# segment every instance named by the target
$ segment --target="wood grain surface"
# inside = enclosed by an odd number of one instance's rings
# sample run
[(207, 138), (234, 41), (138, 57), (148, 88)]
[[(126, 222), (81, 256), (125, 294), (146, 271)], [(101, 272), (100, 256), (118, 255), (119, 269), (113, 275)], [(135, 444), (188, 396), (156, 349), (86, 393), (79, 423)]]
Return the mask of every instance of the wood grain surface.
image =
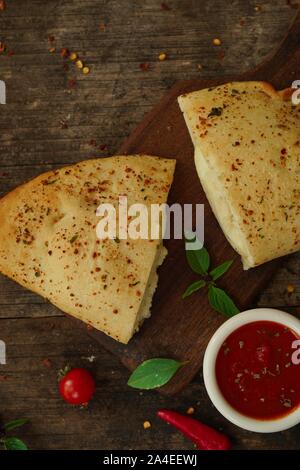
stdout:
[[(242, 2), (175, 0), (168, 2), (170, 10), (162, 9), (160, 3), (153, 0), (127, 2), (123, 0), (101, 1), (7, 0), (7, 9), (0, 13), (0, 38), (14, 54), (0, 54), (0, 79), (5, 80), (8, 91), (8, 105), (0, 107), (0, 189), (2, 193), (42, 171), (86, 158), (116, 153), (122, 143), (142, 118), (175, 82), (184, 79), (234, 76), (255, 66), (280, 43), (296, 10), (284, 1)], [(7, 366), (0, 366), (1, 416), (3, 420), (28, 416), (32, 422), (19, 433), (31, 448), (108, 449), (191, 449), (191, 444), (175, 431), (155, 419), (155, 411), (162, 406), (184, 411), (189, 405), (196, 408), (195, 416), (210, 424), (227, 432), (232, 438), (236, 449), (299, 449), (299, 427), (268, 437), (243, 431), (228, 423), (213, 407), (206, 394), (200, 372), (184, 392), (173, 397), (162, 396), (154, 392), (140, 393), (126, 387), (128, 372), (114, 357), (101, 348), (73, 322), (43, 300), (2, 277), (0, 281), (0, 336), (7, 344)], [(74, 409), (64, 404), (57, 394), (56, 371), (67, 363), (89, 367), (94, 373), (97, 383), (96, 397), (87, 410)], [(288, 308), (295, 314), (300, 303), (299, 254), (281, 262), (280, 268), (258, 301), (258, 305)], [(91, 74), (84, 76), (68, 62), (68, 69), (59, 53), (61, 46), (77, 51), (91, 68)], [(56, 52), (51, 54), (48, 39), (51, 35), (55, 37)], [(215, 48), (211, 43), (213, 37), (221, 37), (222, 45)], [(161, 63), (156, 58), (160, 52), (167, 52), (167, 60)], [(152, 427), (144, 432), (142, 424), (145, 419), (152, 421)], [(141, 63), (150, 63), (149, 69), (145, 71), (139, 67)], [(287, 291), (288, 283), (296, 288), (291, 295)], [(71, 87), (69, 81), (74, 79), (77, 83)], [(278, 57), (284, 63), (287, 57)]]

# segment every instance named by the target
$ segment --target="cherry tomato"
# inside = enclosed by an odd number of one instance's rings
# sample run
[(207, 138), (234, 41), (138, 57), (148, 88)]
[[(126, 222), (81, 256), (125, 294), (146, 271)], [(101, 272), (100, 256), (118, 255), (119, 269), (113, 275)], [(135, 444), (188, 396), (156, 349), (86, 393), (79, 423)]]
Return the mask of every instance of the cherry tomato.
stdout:
[(90, 372), (83, 368), (74, 368), (67, 373), (61, 380), (59, 384), (59, 389), (61, 395), (65, 401), (71, 404), (80, 405), (87, 404), (93, 396), (95, 389), (95, 383), (93, 378)]

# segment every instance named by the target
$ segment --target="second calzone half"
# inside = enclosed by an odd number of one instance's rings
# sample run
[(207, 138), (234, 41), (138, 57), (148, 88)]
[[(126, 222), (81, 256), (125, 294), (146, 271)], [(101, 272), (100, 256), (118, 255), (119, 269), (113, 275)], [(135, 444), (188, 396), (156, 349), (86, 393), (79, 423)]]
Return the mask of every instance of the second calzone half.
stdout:
[(198, 174), (212, 209), (226, 237), (233, 247), (241, 256), (245, 270), (272, 259), (300, 250), (300, 106), (293, 105), (291, 97), (293, 90), (276, 91), (270, 84), (263, 82), (233, 82), (224, 85), (198, 91), (179, 97), (179, 102), (195, 148), (195, 161)]
[(141, 239), (97, 238), (96, 229), (99, 218), (96, 214), (97, 207), (104, 203), (117, 207), (120, 196), (127, 197), (128, 208), (135, 203), (140, 203), (149, 208), (151, 204), (166, 203), (175, 167), (175, 160), (140, 155), (87, 160), (74, 165), (46, 173), (15, 189), (0, 200), (0, 271), (25, 287), (43, 296), (65, 312), (80, 319), (119, 341), (127, 343), (146, 317), (150, 316), (152, 297), (157, 285), (157, 269), (167, 254), (161, 239)]

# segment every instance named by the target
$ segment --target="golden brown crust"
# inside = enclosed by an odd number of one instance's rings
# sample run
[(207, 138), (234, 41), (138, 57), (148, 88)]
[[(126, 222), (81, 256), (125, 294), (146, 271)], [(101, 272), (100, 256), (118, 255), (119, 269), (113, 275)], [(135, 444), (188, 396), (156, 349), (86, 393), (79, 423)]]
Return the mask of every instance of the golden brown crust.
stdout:
[(235, 82), (209, 89), (198, 91), (178, 99), (195, 147), (195, 161), (200, 178), (215, 213), (225, 234), (235, 249), (241, 254), (245, 268), (252, 267), (272, 259), (300, 249), (300, 107), (292, 105), (290, 88), (278, 92), (267, 82)]
[(127, 343), (135, 331), (137, 317), (147, 285), (152, 267), (161, 244), (160, 240), (99, 240), (96, 235), (96, 226), (99, 221), (95, 211), (101, 202), (117, 204), (119, 195), (127, 195), (129, 204), (140, 202), (146, 204), (166, 202), (169, 189), (172, 182), (175, 160), (140, 155), (136, 156), (121, 156), (83, 161), (78, 164), (45, 173), (15, 189), (0, 200), (0, 271), (25, 287), (45, 297), (62, 310), (90, 324), (121, 342)]

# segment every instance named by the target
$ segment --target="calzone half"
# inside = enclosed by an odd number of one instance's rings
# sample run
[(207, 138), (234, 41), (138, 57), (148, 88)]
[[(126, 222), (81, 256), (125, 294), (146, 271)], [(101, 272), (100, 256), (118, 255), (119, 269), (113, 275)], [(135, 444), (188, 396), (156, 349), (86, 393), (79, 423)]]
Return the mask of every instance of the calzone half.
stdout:
[(149, 316), (152, 298), (157, 285), (157, 269), (167, 254), (161, 239), (99, 239), (95, 229), (99, 220), (96, 214), (97, 207), (102, 203), (118, 204), (119, 196), (127, 196), (128, 207), (134, 203), (142, 203), (149, 207), (153, 203), (159, 204), (166, 202), (175, 166), (174, 160), (142, 155), (120, 156), (90, 160), (43, 174), (10, 192), (0, 200), (0, 271), (25, 287), (41, 295), (65, 312), (91, 325), (122, 343), (127, 343), (145, 318)]
[(180, 96), (178, 100), (194, 145), (196, 169), (212, 209), (226, 237), (236, 251), (241, 255), (245, 270), (275, 258), (300, 250), (300, 106), (293, 105), (291, 97), (293, 90), (276, 91), (270, 84), (263, 82), (234, 82)]

